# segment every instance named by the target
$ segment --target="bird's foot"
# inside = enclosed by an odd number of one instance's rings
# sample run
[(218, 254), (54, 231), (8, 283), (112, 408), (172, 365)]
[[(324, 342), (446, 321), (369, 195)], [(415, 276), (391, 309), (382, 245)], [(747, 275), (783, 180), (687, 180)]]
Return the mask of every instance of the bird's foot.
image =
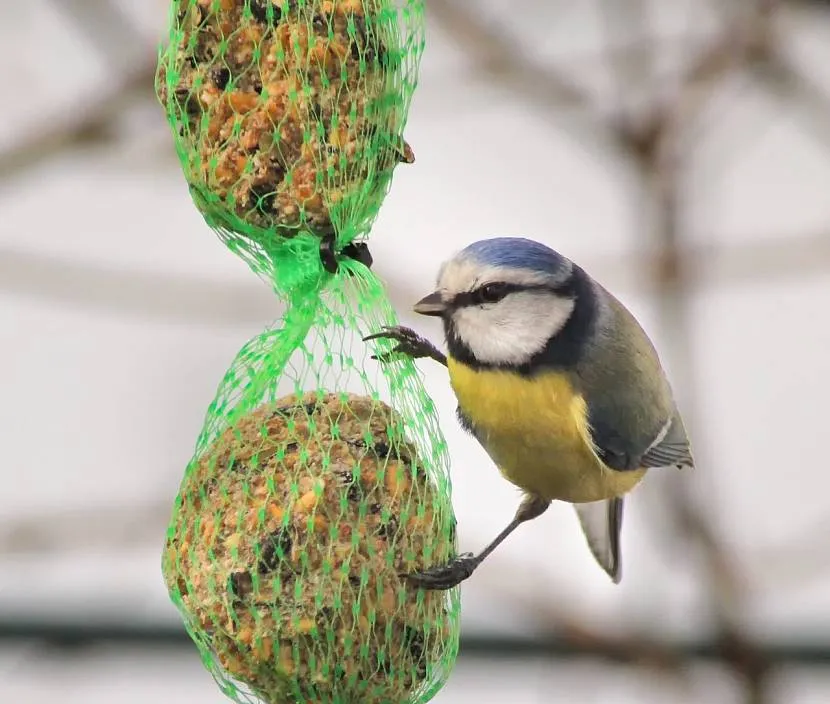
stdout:
[(447, 590), (456, 586), (471, 576), (479, 564), (479, 558), (471, 553), (464, 553), (445, 565), (434, 567), (424, 571), (403, 575), (415, 587), (431, 590)]
[(364, 337), (363, 341), (378, 339), (385, 339), (399, 343), (388, 352), (372, 355), (371, 358), (383, 362), (390, 362), (395, 355), (404, 355), (413, 359), (428, 357), (435, 359), (444, 356), (430, 342), (411, 329), (403, 326), (384, 326), (381, 331)]

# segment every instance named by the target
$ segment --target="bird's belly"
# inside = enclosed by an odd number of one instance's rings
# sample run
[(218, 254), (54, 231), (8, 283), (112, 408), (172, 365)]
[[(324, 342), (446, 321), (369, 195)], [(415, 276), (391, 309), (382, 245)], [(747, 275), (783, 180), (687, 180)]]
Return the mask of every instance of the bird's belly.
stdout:
[(644, 472), (619, 472), (604, 466), (585, 444), (576, 445), (567, 438), (557, 434), (551, 434), (541, 438), (506, 436), (497, 432), (483, 432), (482, 444), (499, 468), (505, 478), (520, 488), (551, 500), (560, 500), (576, 503), (597, 501), (625, 494), (633, 488), (643, 476)]
[(459, 407), (471, 430), (507, 479), (520, 488), (548, 499), (578, 503), (602, 500), (627, 493), (640, 481), (645, 471), (621, 472), (609, 469), (599, 459), (591, 446), (584, 399), (575, 393), (568, 379), (562, 375), (548, 374), (529, 379), (509, 372), (497, 371), (478, 371), (450, 361), (451, 381), (459, 402)]

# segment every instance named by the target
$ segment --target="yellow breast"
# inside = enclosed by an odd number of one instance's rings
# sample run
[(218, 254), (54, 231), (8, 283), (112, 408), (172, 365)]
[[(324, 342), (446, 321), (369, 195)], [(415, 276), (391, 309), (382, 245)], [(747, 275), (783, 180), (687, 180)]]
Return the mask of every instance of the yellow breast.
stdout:
[(505, 371), (475, 370), (451, 358), (448, 362), (451, 383), (462, 411), (472, 424), (477, 437), (505, 477), (520, 488), (552, 500), (558, 499), (575, 503), (600, 500), (624, 494), (634, 487), (645, 474), (644, 470), (621, 472), (609, 469), (600, 461), (593, 449), (587, 419), (587, 407), (583, 398), (575, 392), (568, 378), (558, 373), (546, 373), (530, 379)]

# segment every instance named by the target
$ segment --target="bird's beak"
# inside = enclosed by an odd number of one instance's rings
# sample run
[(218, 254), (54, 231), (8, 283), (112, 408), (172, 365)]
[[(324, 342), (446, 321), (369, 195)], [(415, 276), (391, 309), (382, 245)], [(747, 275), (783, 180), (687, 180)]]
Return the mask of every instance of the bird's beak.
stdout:
[(440, 292), (433, 292), (423, 298), (416, 303), (413, 308), (414, 312), (422, 315), (433, 316), (441, 316), (445, 312), (446, 308), (441, 296)]

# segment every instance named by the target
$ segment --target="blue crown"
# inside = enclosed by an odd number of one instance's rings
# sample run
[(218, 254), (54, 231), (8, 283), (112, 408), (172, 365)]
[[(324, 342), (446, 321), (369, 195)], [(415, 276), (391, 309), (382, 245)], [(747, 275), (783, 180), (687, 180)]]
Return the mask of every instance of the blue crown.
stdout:
[(497, 237), (477, 241), (469, 245), (460, 252), (460, 256), (472, 258), (481, 264), (500, 267), (527, 270), (547, 274), (556, 277), (568, 271), (571, 266), (570, 261), (544, 244), (529, 239), (518, 237)]

